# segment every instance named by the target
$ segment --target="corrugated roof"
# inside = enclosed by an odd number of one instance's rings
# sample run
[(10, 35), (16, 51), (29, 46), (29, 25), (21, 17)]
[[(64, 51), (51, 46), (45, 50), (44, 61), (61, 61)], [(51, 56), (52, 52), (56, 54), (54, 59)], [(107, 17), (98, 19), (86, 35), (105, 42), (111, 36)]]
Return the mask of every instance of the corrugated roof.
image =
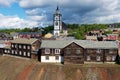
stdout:
[(74, 42), (80, 46), (84, 48), (93, 48), (106, 49), (112, 49), (110, 48), (114, 49), (112, 48), (118, 48), (118, 46), (115, 42), (111, 41), (95, 41), (81, 40), (43, 40), (41, 46), (41, 48), (63, 48), (72, 43), (73, 42)]
[(17, 38), (19, 39), (15, 39), (11, 42), (13, 43), (17, 43), (28, 44), (32, 44), (34, 42), (38, 40), (39, 39), (32, 38), (26, 39), (28, 38)]

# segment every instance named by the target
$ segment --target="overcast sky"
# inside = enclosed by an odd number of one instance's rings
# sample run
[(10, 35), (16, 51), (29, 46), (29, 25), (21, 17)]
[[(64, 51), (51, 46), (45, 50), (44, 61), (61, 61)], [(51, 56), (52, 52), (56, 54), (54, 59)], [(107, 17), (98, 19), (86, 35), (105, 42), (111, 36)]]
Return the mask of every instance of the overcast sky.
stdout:
[(55, 11), (57, 4), (59, 5), (60, 11), (62, 15), (62, 20), (66, 23), (75, 23), (82, 24), (87, 23), (85, 24), (94, 23), (109, 23), (120, 22), (120, 0), (0, 0), (0, 29), (5, 28), (18, 28), (33, 27), (44, 26), (48, 25), (53, 24), (53, 15), (55, 12)]

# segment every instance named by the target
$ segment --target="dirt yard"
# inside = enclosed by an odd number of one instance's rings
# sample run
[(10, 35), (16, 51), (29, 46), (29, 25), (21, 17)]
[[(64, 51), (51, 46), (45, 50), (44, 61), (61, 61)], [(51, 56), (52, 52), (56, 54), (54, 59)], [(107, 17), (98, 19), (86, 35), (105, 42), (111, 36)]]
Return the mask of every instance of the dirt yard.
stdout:
[(32, 60), (28, 59), (11, 57), (7, 56), (0, 56), (0, 80), (120, 80), (120, 65), (112, 64), (87, 64), (81, 65), (83, 64), (77, 65), (69, 64), (65, 65), (59, 64), (45, 64)]

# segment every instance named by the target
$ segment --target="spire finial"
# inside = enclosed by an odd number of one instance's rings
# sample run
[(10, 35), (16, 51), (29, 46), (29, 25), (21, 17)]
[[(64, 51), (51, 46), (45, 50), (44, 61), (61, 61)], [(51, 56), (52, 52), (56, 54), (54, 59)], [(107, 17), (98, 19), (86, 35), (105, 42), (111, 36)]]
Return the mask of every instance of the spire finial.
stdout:
[(56, 9), (58, 12), (59, 8), (58, 3), (57, 5), (57, 9)]

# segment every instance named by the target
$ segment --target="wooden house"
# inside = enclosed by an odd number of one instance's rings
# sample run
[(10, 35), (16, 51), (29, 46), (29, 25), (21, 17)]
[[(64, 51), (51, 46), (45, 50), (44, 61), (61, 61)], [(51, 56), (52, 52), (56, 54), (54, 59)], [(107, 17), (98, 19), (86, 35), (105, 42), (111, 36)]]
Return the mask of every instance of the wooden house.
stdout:
[(10, 34), (6, 33), (4, 33), (0, 32), (0, 40), (12, 40), (12, 36)]
[[(43, 40), (41, 46), (41, 62), (51, 62), (68, 63), (75, 63), (80, 64), (92, 62), (98, 62), (102, 63), (107, 62), (115, 62), (116, 57), (118, 54), (118, 47), (116, 43), (115, 42), (107, 41), (96, 41), (80, 40), (53, 40), (47, 41), (49, 40)], [(58, 50), (59, 54), (56, 54), (57, 50)], [(57, 56), (59, 56), (59, 59), (57, 59)]]
[(4, 40), (0, 40), (0, 55), (4, 54), (4, 47), (7, 46), (6, 41)]
[(42, 37), (42, 32), (13, 32), (15, 33), (11, 33), (11, 36), (14, 38), (12, 39), (23, 38), (32, 38), (41, 39)]
[(29, 39), (23, 38), (19, 38), (14, 40), (11, 42), (11, 55), (25, 57), (29, 58), (38, 59), (38, 55), (37, 57), (38, 54), (37, 53), (39, 49), (41, 43), (40, 42), (38, 39), (30, 38)]

